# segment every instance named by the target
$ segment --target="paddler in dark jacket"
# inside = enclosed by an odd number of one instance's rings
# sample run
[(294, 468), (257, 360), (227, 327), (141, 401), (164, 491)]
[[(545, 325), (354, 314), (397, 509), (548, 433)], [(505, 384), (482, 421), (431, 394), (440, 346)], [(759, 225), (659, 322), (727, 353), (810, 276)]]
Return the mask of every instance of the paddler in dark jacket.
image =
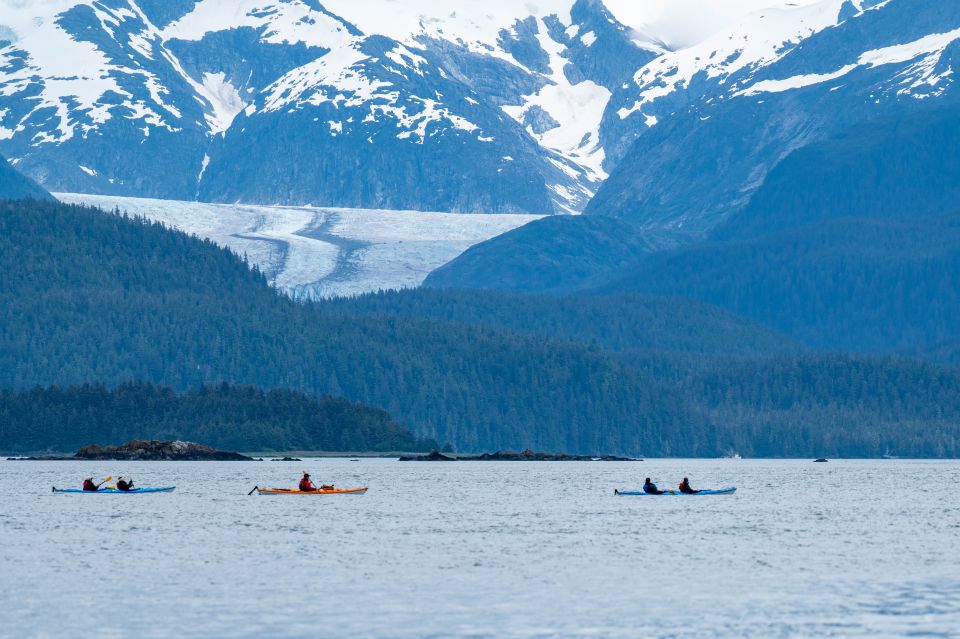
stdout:
[(94, 492), (99, 490), (99, 486), (93, 483), (93, 477), (88, 477), (83, 480), (82, 490), (87, 491), (92, 491)]
[(301, 479), (299, 483), (299, 490), (302, 492), (316, 492), (317, 488), (311, 483), (309, 472), (308, 474), (305, 470)]
[(643, 491), (648, 494), (658, 495), (662, 495), (665, 491), (659, 490), (656, 485), (655, 485), (648, 476), (645, 480)]
[(117, 490), (124, 491), (131, 491), (134, 487), (134, 482), (131, 480), (125, 480), (122, 476), (118, 478), (116, 485)]
[(702, 491), (698, 490), (695, 490), (690, 486), (688, 478), (684, 477), (682, 481), (679, 486), (680, 493), (691, 494), (696, 494)]

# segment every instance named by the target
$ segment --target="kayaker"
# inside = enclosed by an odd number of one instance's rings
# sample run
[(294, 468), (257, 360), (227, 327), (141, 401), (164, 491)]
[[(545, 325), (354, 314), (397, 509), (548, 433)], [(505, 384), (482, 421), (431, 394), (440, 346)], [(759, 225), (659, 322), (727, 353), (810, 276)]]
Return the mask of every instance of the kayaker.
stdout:
[(698, 490), (695, 490), (690, 486), (688, 478), (684, 477), (682, 482), (679, 485), (679, 489), (681, 493), (690, 494), (696, 494), (702, 491)]
[(312, 484), (309, 473), (308, 474), (305, 470), (301, 479), (299, 483), (299, 490), (302, 492), (315, 492), (318, 490), (315, 485)]
[(665, 491), (659, 490), (656, 485), (655, 485), (648, 476), (645, 480), (643, 491), (648, 494), (658, 495), (662, 495)]
[(86, 491), (90, 491), (94, 492), (99, 490), (99, 486), (93, 482), (93, 476), (87, 477), (83, 480), (82, 490)]
[(134, 482), (131, 480), (128, 481), (121, 476), (118, 479), (116, 485), (117, 490), (124, 491), (131, 491), (134, 487)]

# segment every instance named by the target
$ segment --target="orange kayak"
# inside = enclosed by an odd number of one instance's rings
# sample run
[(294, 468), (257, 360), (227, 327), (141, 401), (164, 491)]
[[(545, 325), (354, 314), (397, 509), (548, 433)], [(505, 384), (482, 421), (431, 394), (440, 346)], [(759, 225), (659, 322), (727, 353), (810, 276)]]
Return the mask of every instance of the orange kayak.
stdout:
[(260, 494), (272, 495), (275, 494), (282, 495), (286, 494), (297, 495), (322, 495), (345, 494), (364, 494), (368, 489), (368, 487), (354, 488), (347, 488), (310, 491), (301, 491), (297, 489), (269, 488), (258, 488), (254, 489)]

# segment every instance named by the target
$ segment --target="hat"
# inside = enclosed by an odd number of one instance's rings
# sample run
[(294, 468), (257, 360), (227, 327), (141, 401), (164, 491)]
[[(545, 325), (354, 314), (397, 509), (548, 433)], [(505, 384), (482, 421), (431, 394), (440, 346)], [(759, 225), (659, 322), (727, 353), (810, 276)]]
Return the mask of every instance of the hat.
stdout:
[(92, 476), (88, 476), (84, 478), (84, 481), (92, 481), (93, 479), (93, 477)]

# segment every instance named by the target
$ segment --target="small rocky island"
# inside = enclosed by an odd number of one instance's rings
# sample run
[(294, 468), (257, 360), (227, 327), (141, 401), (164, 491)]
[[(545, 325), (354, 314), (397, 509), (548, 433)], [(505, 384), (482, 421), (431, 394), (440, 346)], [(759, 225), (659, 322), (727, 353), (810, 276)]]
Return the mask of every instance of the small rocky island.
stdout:
[(85, 446), (72, 456), (50, 456), (25, 458), (29, 460), (106, 460), (129, 461), (253, 461), (250, 457), (235, 452), (223, 451), (192, 442), (163, 440), (134, 440), (120, 446), (102, 447), (96, 444)]
[(498, 451), (494, 453), (485, 453), (478, 455), (451, 455), (442, 453), (437, 450), (433, 450), (429, 453), (422, 455), (401, 456), (398, 461), (643, 461), (638, 459), (613, 456), (608, 455), (602, 456), (586, 456), (539, 452), (527, 449), (521, 452), (507, 451)]

